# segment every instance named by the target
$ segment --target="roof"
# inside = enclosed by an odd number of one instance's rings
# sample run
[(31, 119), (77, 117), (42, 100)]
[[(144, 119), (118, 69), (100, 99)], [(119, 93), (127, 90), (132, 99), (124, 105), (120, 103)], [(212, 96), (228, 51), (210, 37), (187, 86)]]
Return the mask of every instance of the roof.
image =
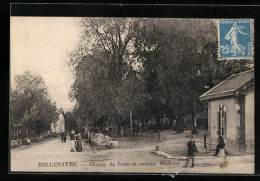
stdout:
[(202, 95), (200, 97), (201, 100), (208, 100), (216, 98), (224, 97), (229, 96), (233, 96), (235, 95), (235, 91), (249, 82), (254, 78), (254, 69), (250, 69), (252, 70), (245, 71), (237, 74), (234, 74), (223, 81)]

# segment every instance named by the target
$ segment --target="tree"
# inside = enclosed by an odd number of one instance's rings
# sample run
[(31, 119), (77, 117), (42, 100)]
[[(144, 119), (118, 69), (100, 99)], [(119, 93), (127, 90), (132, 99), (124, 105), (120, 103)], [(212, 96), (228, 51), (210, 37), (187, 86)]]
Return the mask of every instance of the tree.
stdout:
[[(43, 97), (47, 97), (47, 88), (44, 84), (44, 83), (43, 79), (39, 76), (35, 75), (33, 75), (29, 72), (27, 71), (22, 75), (15, 76), (16, 88), (11, 93), (11, 107), (13, 109), (12, 113), (14, 120), (18, 120), (22, 119), (24, 113), (27, 111), (29, 112), (31, 108), (35, 103), (40, 101)], [(12, 107), (14, 105), (16, 105), (16, 107)]]
[(40, 101), (34, 104), (33, 107), (31, 107), (30, 111), (26, 111), (22, 120), (22, 124), (25, 129), (26, 129), (31, 133), (35, 133), (38, 135), (39, 135), (44, 132), (50, 130), (50, 123), (52, 123), (59, 119), (58, 118), (59, 115), (56, 109), (56, 108), (55, 104), (51, 103), (51, 101), (45, 98)]
[(217, 55), (218, 41), (216, 21), (207, 19), (160, 19), (138, 18), (83, 18), (81, 23), (85, 30), (79, 46), (75, 51), (70, 54), (71, 58), (69, 64), (74, 72), (75, 80), (71, 88), (70, 97), (76, 101), (75, 111), (81, 120), (102, 120), (110, 115), (115, 115), (122, 118), (122, 123), (131, 122), (132, 112), (135, 117), (142, 119), (146, 118), (150, 119), (155, 118), (156, 122), (156, 129), (160, 130), (160, 119), (166, 114), (169, 118), (181, 121), (184, 116), (191, 115), (194, 122), (194, 132), (196, 132), (196, 114), (207, 108), (206, 105), (199, 100), (199, 96), (231, 74), (249, 69), (253, 62), (236, 60), (230, 61), (219, 61)]
[[(147, 92), (151, 94), (152, 98), (151, 108), (157, 118), (158, 124), (161, 110), (162, 111), (180, 122), (184, 116), (191, 115), (194, 122), (194, 134), (196, 131), (196, 114), (206, 108), (205, 105), (199, 100), (199, 96), (207, 90), (206, 87), (212, 87), (234, 72), (238, 72), (251, 68), (247, 66), (253, 63), (246, 61), (242, 62), (237, 60), (231, 61), (219, 61), (217, 55), (217, 28), (214, 20), (192, 19), (148, 19), (139, 26), (138, 32), (139, 38), (135, 40), (136, 55), (143, 64), (144, 70), (142, 73), (145, 79)], [(165, 104), (163, 100), (167, 100)]]
[(47, 88), (44, 83), (43, 79), (38, 75), (33, 75), (29, 72), (27, 70), (24, 74), (15, 76), (16, 88), (11, 90), (10, 103), (10, 114), (11, 128), (19, 127), (24, 132), (31, 134), (40, 134), (45, 131), (50, 129), (50, 123), (54, 122), (58, 120), (58, 114), (55, 103), (52, 103), (48, 96)]
[[(121, 18), (83, 18), (81, 24), (85, 30), (84, 34), (81, 40), (81, 44), (75, 51), (70, 54), (71, 59), (69, 63), (74, 73), (75, 79), (71, 89), (70, 96), (72, 99), (76, 99), (77, 103), (75, 107), (75, 110), (81, 119), (85, 119), (97, 120), (103, 116), (116, 115), (126, 117), (126, 111), (129, 115), (130, 105), (129, 101), (133, 102), (133, 93), (129, 90), (127, 95), (122, 93), (128, 83), (132, 84), (131, 88), (135, 89), (138, 86), (131, 81), (139, 82), (137, 75), (132, 75), (136, 73), (133, 69), (133, 65), (135, 62), (132, 52), (133, 40), (135, 36), (135, 30), (140, 20)], [(138, 92), (142, 95), (142, 90)], [(122, 108), (118, 105), (121, 105), (125, 108)]]
[(68, 110), (65, 114), (65, 126), (67, 131), (75, 130), (76, 132), (78, 129), (77, 120), (76, 116), (69, 111)]

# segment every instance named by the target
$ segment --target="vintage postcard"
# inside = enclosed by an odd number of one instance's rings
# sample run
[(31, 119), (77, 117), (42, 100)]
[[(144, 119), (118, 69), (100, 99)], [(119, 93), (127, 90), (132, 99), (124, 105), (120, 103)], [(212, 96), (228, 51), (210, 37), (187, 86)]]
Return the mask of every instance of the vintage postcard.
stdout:
[(254, 19), (248, 19), (135, 18), (81, 17), (33, 17), (11, 16), (10, 21), (10, 136), (10, 172), (57, 172), (108, 173), (207, 173), (230, 174), (254, 174), (255, 145), (254, 90), (254, 65), (253, 46)]

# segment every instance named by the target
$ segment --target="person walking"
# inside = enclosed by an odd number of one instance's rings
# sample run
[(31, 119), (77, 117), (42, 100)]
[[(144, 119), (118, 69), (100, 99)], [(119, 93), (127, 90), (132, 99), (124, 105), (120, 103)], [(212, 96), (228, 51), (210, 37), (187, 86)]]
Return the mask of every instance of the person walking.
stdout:
[(194, 167), (194, 159), (195, 153), (199, 152), (198, 151), (196, 146), (195, 141), (193, 136), (190, 136), (190, 140), (187, 144), (188, 148), (187, 161), (185, 167), (188, 167), (189, 165), (190, 160), (192, 160), (192, 164), (191, 167)]

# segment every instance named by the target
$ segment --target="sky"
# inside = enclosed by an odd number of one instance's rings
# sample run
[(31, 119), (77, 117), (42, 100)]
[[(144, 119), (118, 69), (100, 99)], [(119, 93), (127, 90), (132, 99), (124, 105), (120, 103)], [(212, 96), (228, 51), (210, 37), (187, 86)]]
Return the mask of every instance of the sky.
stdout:
[(49, 94), (53, 102), (56, 102), (57, 108), (62, 108), (66, 111), (71, 111), (75, 102), (71, 102), (68, 95), (71, 86), (73, 82), (73, 75), (70, 69), (65, 63), (68, 62), (69, 58), (68, 54), (76, 48), (79, 42), (81, 36), (82, 30), (79, 24), (80, 18), (64, 17), (11, 17), (10, 32), (10, 59), (11, 87), (15, 88), (14, 76), (22, 74), (26, 71), (29, 71), (33, 74), (38, 74), (43, 78), (48, 89)]

